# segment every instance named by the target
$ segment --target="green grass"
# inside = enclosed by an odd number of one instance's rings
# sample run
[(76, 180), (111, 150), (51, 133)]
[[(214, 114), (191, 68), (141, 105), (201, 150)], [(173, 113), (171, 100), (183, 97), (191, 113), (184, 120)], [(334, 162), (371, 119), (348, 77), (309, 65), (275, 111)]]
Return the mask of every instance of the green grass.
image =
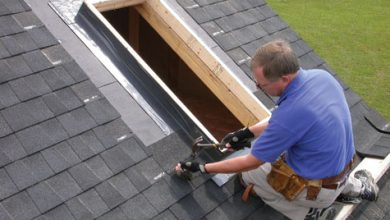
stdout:
[(269, 4), (292, 28), (296, 32), (320, 55), (339, 76), (343, 80), (369, 104), (369, 106), (380, 112), (385, 118), (390, 119), (390, 0), (346, 0), (342, 1), (334, 0), (267, 0)]

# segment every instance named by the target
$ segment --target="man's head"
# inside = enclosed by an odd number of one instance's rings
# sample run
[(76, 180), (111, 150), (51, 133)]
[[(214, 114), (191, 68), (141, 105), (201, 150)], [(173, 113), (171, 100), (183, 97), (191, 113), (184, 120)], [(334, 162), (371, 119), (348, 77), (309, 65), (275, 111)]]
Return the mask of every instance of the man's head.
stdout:
[(299, 69), (299, 63), (297, 58), (295, 54), (287, 42), (280, 40), (275, 40), (268, 43), (257, 49), (257, 50), (251, 61), (251, 69), (254, 75), (258, 87), (266, 92), (272, 96), (280, 96), (285, 89), (291, 81), (295, 78), (296, 74)]

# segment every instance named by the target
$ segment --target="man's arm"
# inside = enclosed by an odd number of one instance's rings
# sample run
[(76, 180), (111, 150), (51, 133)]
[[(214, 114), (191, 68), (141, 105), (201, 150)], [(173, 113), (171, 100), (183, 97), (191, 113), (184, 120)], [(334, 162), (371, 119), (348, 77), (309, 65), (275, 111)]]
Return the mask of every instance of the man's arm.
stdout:
[[(249, 153), (248, 155), (246, 155), (230, 159), (213, 163), (208, 163), (203, 166), (205, 166), (205, 170), (209, 173), (236, 173), (250, 170), (254, 169), (263, 164), (263, 162), (259, 160)], [(176, 171), (181, 171), (181, 167), (180, 162), (176, 167)]]
[(259, 137), (267, 127), (268, 125), (269, 118), (268, 118), (265, 120), (261, 121), (256, 124), (252, 126), (248, 127), (250, 131), (254, 134), (255, 137)]

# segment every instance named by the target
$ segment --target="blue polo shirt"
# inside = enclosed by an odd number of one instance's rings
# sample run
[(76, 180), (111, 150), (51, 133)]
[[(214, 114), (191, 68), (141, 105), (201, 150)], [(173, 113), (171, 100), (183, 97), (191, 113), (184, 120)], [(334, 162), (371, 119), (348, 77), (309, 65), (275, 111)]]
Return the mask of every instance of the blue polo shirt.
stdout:
[(355, 152), (354, 147), (351, 118), (349, 109), (342, 88), (336, 80), (326, 71), (317, 69), (307, 70), (300, 69), (297, 74), (296, 78), (289, 84), (278, 100), (277, 107), (273, 112), (268, 126), (260, 137), (255, 142), (252, 148), (251, 153), (258, 159), (265, 162), (273, 162), (284, 152), (286, 152), (286, 162), (298, 175), (310, 179), (319, 179), (334, 176), (341, 172), (344, 168), (351, 160)]

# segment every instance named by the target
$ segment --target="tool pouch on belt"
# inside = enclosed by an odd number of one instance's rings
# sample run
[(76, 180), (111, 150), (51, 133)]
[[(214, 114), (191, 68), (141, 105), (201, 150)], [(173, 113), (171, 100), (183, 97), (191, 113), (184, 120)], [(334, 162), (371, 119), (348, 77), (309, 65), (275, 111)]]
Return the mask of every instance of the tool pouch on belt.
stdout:
[(267, 181), (271, 186), (275, 190), (283, 195), (287, 200), (292, 201), (297, 197), (300, 192), (302, 192), (306, 185), (306, 180), (305, 180), (297, 175), (295, 173), (283, 160), (284, 159), (280, 159), (273, 163), (271, 171), (267, 176)]

